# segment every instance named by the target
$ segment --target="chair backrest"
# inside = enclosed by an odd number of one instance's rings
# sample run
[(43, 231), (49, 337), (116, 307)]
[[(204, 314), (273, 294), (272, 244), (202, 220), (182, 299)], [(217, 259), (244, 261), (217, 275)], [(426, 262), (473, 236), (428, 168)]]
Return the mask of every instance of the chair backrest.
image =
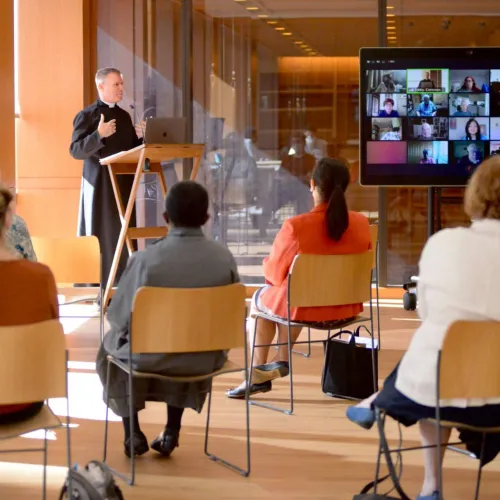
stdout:
[(331, 255), (318, 255), (300, 254), (296, 256), (290, 271), (288, 286), (289, 300), (290, 307), (307, 307), (332, 306), (362, 303), (371, 299), (371, 273), (373, 261), (373, 251), (359, 254)]
[(500, 322), (480, 321), (457, 321), (450, 326), (446, 334), (440, 353), (440, 379), (439, 383), (440, 399), (447, 399), (496, 398), (500, 397), (500, 363), (497, 356), (500, 351)]
[(371, 238), (372, 249), (373, 255), (373, 269), (375, 269), (377, 265), (377, 255), (378, 237), (378, 233), (379, 229), (378, 224), (371, 224), (369, 227)]
[(33, 237), (32, 240), (38, 261), (48, 266), (54, 274), (57, 283), (100, 283), (101, 279), (101, 261), (99, 241), (95, 236), (86, 236), (82, 237), (53, 238), (37, 237)]
[(240, 283), (217, 287), (188, 289), (149, 287), (142, 287), (136, 293), (133, 305), (131, 324), (131, 348), (133, 353), (173, 353), (227, 350), (244, 346), (246, 338), (245, 329), (246, 306), (245, 301), (245, 287)]
[(40, 401), (50, 398), (66, 397), (66, 357), (65, 336), (61, 323), (57, 320), (49, 320), (43, 322), (19, 326), (0, 327), (0, 405), (7, 404), (17, 404)]

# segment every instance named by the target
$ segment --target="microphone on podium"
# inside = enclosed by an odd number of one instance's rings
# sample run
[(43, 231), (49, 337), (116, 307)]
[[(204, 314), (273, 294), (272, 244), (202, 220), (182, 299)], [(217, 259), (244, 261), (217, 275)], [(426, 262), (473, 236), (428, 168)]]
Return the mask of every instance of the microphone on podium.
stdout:
[[(142, 124), (142, 120), (138, 117), (137, 109), (133, 103), (132, 102), (129, 106), (134, 112), (135, 119), (137, 124), (139, 124), (140, 128), (141, 128), (143, 141), (144, 143), (145, 137), (145, 132), (144, 128)], [(150, 169), (150, 159), (146, 158), (144, 162), (143, 170), (145, 171), (149, 171)]]
[(131, 104), (129, 104), (130, 110), (131, 108), (134, 112), (134, 115), (137, 125), (138, 123), (141, 128), (142, 134), (143, 139), (144, 139), (145, 133), (145, 131), (142, 125), (142, 120), (140, 119), (139, 118), (136, 107), (133, 103)]

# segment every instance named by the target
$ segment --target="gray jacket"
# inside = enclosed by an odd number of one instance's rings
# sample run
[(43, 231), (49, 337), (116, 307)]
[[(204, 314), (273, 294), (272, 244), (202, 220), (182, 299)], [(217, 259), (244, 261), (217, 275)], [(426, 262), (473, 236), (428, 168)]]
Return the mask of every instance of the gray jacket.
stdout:
[[(105, 388), (106, 386), (106, 354), (111, 354), (128, 362), (129, 348), (129, 324), (131, 308), (136, 291), (143, 286), (183, 288), (197, 288), (222, 286), (238, 282), (239, 278), (236, 263), (231, 253), (223, 246), (205, 238), (201, 229), (181, 228), (171, 228), (167, 237), (144, 250), (133, 254), (129, 261), (109, 308), (107, 318), (111, 326), (97, 355), (97, 371)], [(132, 363), (135, 370), (170, 375), (198, 375), (211, 372), (221, 367), (226, 359), (226, 353), (219, 351), (214, 352), (170, 354), (145, 354), (133, 355)], [(145, 401), (161, 401), (176, 407), (191, 408), (201, 412), (205, 398), (211, 382), (184, 383), (175, 383), (142, 378), (134, 380), (133, 384), (136, 410), (144, 409)], [(127, 394), (128, 377), (113, 365), (110, 377), (110, 408), (121, 417), (128, 416)]]

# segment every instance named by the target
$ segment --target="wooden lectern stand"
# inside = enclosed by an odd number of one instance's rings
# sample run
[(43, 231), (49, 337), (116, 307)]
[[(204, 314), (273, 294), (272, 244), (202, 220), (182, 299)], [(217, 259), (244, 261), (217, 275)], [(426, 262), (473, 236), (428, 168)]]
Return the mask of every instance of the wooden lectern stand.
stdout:
[[(135, 148), (109, 156), (100, 160), (101, 165), (107, 165), (110, 175), (116, 202), (122, 226), (116, 248), (104, 295), (101, 301), (101, 307), (107, 307), (111, 294), (118, 266), (124, 245), (126, 244), (130, 255), (134, 252), (131, 240), (136, 239), (159, 238), (166, 234), (166, 227), (129, 228), (130, 221), (142, 175), (146, 173), (157, 173), (164, 197), (167, 189), (160, 162), (176, 159), (193, 158), (194, 162), (191, 174), (191, 181), (196, 178), (204, 148), (204, 144), (190, 145), (161, 145), (149, 144), (139, 146)], [(125, 174), (135, 175), (128, 204), (125, 208), (117, 182), (117, 175)]]

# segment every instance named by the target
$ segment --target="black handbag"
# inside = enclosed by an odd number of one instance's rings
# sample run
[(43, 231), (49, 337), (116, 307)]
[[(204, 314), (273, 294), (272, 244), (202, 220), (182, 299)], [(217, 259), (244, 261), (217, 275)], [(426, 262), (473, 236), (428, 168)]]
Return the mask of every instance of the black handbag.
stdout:
[[(337, 333), (324, 342), (325, 354), (325, 359), (322, 377), (322, 390), (327, 396), (348, 399), (365, 399), (378, 390), (378, 348), (375, 342), (375, 349), (372, 349), (372, 339), (359, 337), (359, 326), (354, 332), (343, 330)], [(346, 334), (350, 337), (348, 341), (343, 340), (339, 337)], [(375, 363), (375, 370), (372, 369)]]

